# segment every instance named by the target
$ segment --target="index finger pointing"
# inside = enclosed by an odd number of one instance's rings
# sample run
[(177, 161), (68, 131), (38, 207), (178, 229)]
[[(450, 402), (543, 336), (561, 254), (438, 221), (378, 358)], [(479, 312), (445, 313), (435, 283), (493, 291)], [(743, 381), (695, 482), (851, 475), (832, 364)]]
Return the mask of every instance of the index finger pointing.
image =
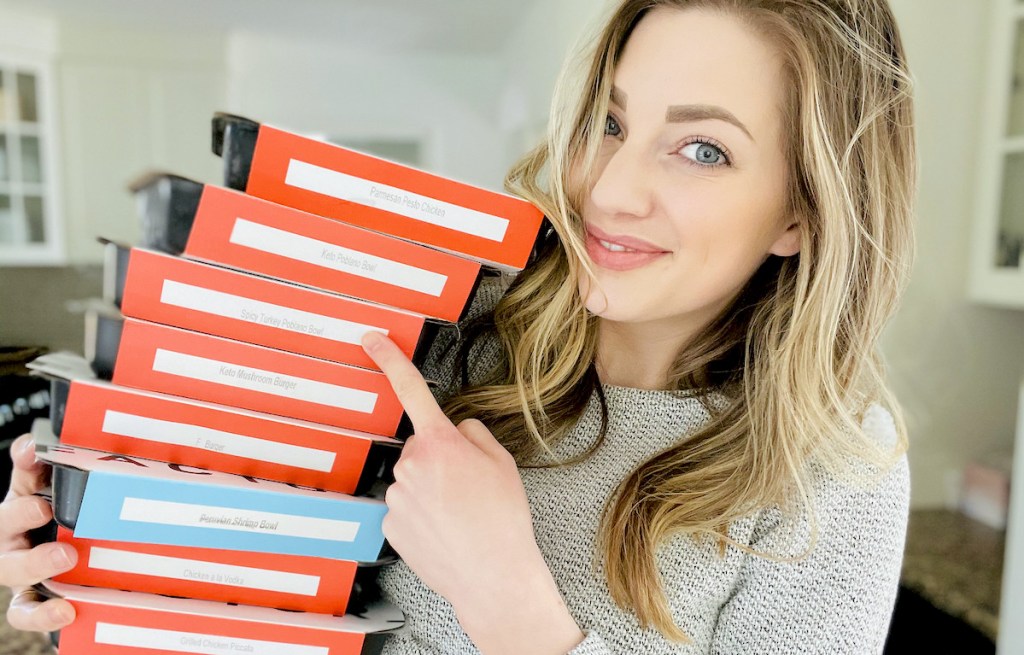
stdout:
[(421, 433), (450, 423), (435, 399), (422, 375), (406, 355), (387, 337), (380, 333), (371, 331), (363, 335), (362, 344), (365, 351), (387, 377), (399, 400), (410, 419), (416, 432)]

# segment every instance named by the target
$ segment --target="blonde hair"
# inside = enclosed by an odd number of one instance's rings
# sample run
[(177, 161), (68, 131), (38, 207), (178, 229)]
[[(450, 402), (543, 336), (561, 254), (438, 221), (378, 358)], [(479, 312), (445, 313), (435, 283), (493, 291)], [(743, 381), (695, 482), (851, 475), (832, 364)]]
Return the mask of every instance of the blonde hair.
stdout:
[[(591, 48), (580, 56), (581, 69), (566, 68), (556, 90), (547, 139), (512, 168), (505, 186), (540, 206), (550, 222), (527, 269), (517, 277), (495, 309), (475, 324), (473, 334), (492, 333), (500, 343), (501, 361), (480, 383), (466, 387), (445, 404), (452, 419), (481, 418), (522, 464), (552, 456), (552, 446), (570, 431), (594, 392), (607, 412), (594, 366), (598, 321), (584, 309), (577, 283), (587, 272), (580, 212), (582, 193), (573, 170), (590, 170), (602, 138), (614, 68), (634, 27), (653, 7), (701, 8), (727, 12), (745, 21), (777, 47), (789, 83), (782, 114), (788, 138), (790, 209), (801, 225), (801, 253), (788, 258), (770, 257), (726, 310), (676, 356), (669, 387), (701, 397), (712, 418), (693, 435), (678, 435), (674, 445), (633, 470), (608, 500), (600, 526), (599, 549), (611, 595), (619, 605), (672, 640), (689, 640), (673, 621), (657, 567), (656, 548), (679, 532), (752, 551), (726, 536), (729, 523), (773, 504), (793, 512), (808, 501), (808, 462), (821, 461), (833, 471), (851, 473), (854, 460), (888, 468), (906, 449), (905, 427), (899, 408), (886, 386), (877, 342), (903, 291), (913, 256), (912, 217), (916, 172), (910, 80), (897, 27), (885, 0), (626, 0), (617, 7)], [(861, 428), (862, 412), (875, 401), (893, 413), (900, 439), (895, 448), (879, 444)]]

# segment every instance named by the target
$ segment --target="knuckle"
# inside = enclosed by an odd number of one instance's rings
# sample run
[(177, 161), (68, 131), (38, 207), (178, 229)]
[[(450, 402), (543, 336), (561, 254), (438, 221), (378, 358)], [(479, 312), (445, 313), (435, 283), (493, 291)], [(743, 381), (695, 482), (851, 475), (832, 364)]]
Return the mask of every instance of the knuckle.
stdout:
[(454, 426), (445, 419), (440, 418), (427, 422), (420, 431), (426, 440), (433, 441), (450, 435)]
[(15, 466), (12, 472), (10, 485), (8, 493), (8, 498), (13, 497), (31, 495), (46, 486), (49, 467), (41, 464), (37, 466), (31, 464), (24, 467), (15, 461)]
[(474, 418), (468, 418), (461, 421), (458, 426), (459, 432), (468, 431), (477, 431), (485, 426), (483, 424), (480, 420)]
[[(54, 543), (39, 545), (25, 553), (23, 573), (26, 578), (23, 582), (30, 584), (34, 584), (63, 572), (72, 567), (61, 563), (71, 561), (66, 557), (67, 552), (61, 545)], [(61, 552), (65, 555), (64, 560), (59, 559)]]
[(23, 496), (14, 499), (14, 505), (18, 508), (21, 517), (22, 525), (32, 528), (39, 527), (46, 524), (52, 517), (52, 511), (48, 502), (39, 497), (33, 496)]
[(408, 457), (403, 454), (395, 464), (393, 470), (393, 474), (396, 481), (408, 478), (411, 472), (412, 462), (412, 458)]

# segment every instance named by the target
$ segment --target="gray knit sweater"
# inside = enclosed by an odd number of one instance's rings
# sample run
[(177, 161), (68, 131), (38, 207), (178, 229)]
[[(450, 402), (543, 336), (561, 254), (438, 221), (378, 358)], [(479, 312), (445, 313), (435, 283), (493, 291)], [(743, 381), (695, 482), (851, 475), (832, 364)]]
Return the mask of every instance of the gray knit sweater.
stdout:
[[(709, 417), (698, 400), (670, 393), (605, 385), (609, 422), (606, 440), (595, 453), (579, 464), (558, 468), (520, 469), (532, 513), (536, 539), (568, 607), (587, 637), (570, 655), (689, 653), (794, 655), (800, 653), (842, 654), (879, 653), (883, 648), (898, 583), (908, 509), (909, 475), (905, 457), (873, 487), (861, 487), (838, 480), (821, 470), (815, 473), (813, 491), (819, 530), (817, 545), (808, 557), (795, 562), (775, 562), (728, 547), (724, 556), (711, 544), (699, 545), (687, 537), (675, 537), (658, 550), (659, 567), (675, 620), (693, 640), (688, 646), (668, 641), (655, 631), (641, 628), (634, 616), (612, 601), (594, 546), (602, 508), (619, 481), (647, 458), (700, 427)], [(431, 653), (477, 653), (446, 600), (426, 587), (401, 561), (383, 572), (379, 581), (385, 597), (403, 609), (408, 619), (405, 631), (388, 639), (383, 655)], [(730, 525), (730, 537), (757, 550), (785, 556), (800, 554), (809, 536), (808, 521), (788, 522), (774, 506)], [(595, 397), (569, 436), (554, 451), (567, 458), (586, 450), (593, 443), (601, 422)], [(865, 417), (865, 428), (880, 440), (891, 441), (896, 433), (890, 414), (874, 405)], [(429, 363), (428, 372), (441, 382), (439, 396), (451, 392), (453, 383), (450, 359)], [(485, 283), (471, 311), (472, 315), (495, 303), (502, 287)], [(471, 378), (494, 364), (495, 351), (475, 347)]]

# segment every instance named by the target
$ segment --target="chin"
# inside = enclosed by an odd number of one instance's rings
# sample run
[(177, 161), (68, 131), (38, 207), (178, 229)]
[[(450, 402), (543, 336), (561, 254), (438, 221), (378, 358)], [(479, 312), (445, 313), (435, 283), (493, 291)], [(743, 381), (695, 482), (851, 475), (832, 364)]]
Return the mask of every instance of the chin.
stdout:
[(586, 293), (582, 295), (587, 310), (592, 314), (608, 321), (619, 322), (635, 322), (643, 320), (644, 316), (649, 314), (643, 311), (643, 309), (628, 302), (624, 302), (614, 296), (608, 296), (598, 291), (591, 293)]

